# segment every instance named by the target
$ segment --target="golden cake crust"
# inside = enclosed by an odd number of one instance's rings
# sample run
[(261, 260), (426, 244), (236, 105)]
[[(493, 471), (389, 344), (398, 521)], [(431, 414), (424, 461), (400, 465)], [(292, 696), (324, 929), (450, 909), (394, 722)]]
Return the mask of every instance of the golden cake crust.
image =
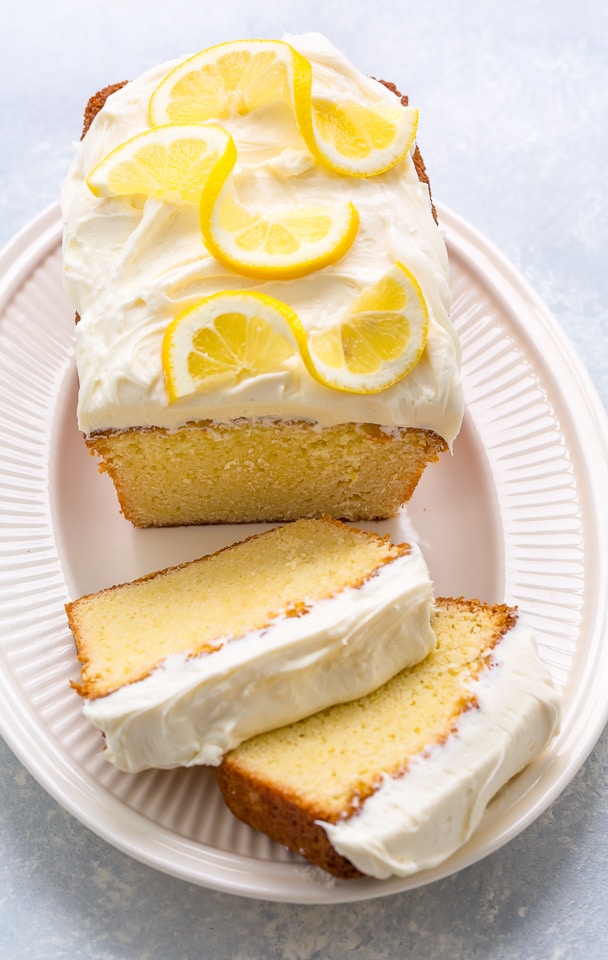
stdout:
[(108, 85), (98, 91), (90, 97), (85, 108), (84, 114), (83, 131), (82, 129), (81, 140), (85, 136), (97, 113), (101, 110), (109, 96), (126, 85), (129, 81), (124, 80), (120, 82)]

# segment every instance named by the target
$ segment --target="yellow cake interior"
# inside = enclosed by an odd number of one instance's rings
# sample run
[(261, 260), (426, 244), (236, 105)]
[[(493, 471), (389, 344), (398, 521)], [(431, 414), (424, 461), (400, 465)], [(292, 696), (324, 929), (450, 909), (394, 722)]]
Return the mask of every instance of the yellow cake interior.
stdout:
[(347, 520), (368, 520), (394, 516), (402, 503), (410, 498), (427, 463), (434, 462), (447, 445), (444, 440), (431, 431), (397, 428), (388, 433), (373, 425), (344, 424), (321, 428), (307, 422), (274, 422), (239, 421), (234, 424), (195, 423), (170, 431), (158, 428), (129, 430), (92, 434), (86, 444), (101, 457), (100, 469), (108, 472), (114, 482), (124, 516), (137, 526), (166, 526), (205, 523), (276, 522), (328, 515)]
[(348, 527), (334, 520), (301, 520), (252, 537), (210, 556), (78, 599), (66, 607), (82, 666), (81, 681), (76, 689), (86, 698), (101, 697), (124, 685), (141, 679), (172, 654), (198, 655), (219, 649), (223, 643), (268, 625), (275, 617), (302, 615), (308, 605), (331, 596), (348, 586), (359, 586), (382, 565), (410, 550), (406, 543), (396, 547), (389, 539)]

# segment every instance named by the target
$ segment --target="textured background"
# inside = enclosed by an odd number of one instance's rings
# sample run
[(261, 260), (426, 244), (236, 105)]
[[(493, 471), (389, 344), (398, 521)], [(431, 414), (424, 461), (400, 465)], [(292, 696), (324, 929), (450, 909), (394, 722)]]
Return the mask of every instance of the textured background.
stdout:
[[(593, 0), (515, 0), (503, 6), (489, 0), (426, 0), (425, 4), (336, 0), (307, 3), (226, 0), (224, 4), (186, 0), (105, 0), (100, 4), (62, 0), (0, 0), (0, 246), (55, 199), (79, 133), (80, 114), (89, 93), (112, 81), (131, 77), (157, 62), (227, 39), (317, 30), (325, 33), (367, 73), (394, 80), (422, 110), (419, 137), (437, 199), (475, 225), (515, 263), (550, 307), (582, 357), (605, 406), (608, 402), (608, 189), (608, 7)], [(0, 746), (0, 954), (8, 960), (48, 960), (79, 957), (85, 960), (189, 960), (196, 957), (273, 960), (392, 958), (592, 960), (608, 957), (605, 897), (608, 884), (608, 738), (606, 731), (583, 768), (553, 806), (519, 837), (481, 863), (432, 886), (369, 903), (315, 908), (251, 901), (211, 892), (162, 875), (125, 857), (72, 819), (36, 784), (4, 744)]]

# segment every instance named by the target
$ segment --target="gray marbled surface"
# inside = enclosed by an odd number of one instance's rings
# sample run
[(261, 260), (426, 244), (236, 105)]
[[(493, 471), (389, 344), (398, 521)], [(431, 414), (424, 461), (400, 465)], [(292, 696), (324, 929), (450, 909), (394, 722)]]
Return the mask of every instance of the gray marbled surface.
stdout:
[[(608, 403), (608, 195), (608, 7), (593, 0), (513, 0), (509, 5), (481, 0), (429, 0), (424, 4), (335, 0), (302, 4), (266, 0), (194, 4), (187, 0), (105, 0), (100, 4), (62, 0), (0, 0), (0, 245), (55, 199), (78, 134), (79, 117), (88, 94), (109, 82), (133, 76), (151, 64), (227, 38), (319, 30), (332, 38), (364, 71), (396, 81), (422, 109), (419, 138), (432, 178), (434, 195), (489, 237), (520, 269), (544, 299), (580, 353), (604, 405)], [(367, 903), (314, 907), (251, 901), (202, 889), (144, 867), (99, 839), (64, 811), (36, 783), (2, 742), (0, 749), (0, 955), (8, 960), (75, 958), (86, 960), (189, 960), (196, 957), (303, 960), (343, 958), (420, 958), (522, 960), (604, 960), (608, 955), (608, 736), (605, 732), (590, 757), (556, 803), (520, 836), (479, 864), (431, 886)]]

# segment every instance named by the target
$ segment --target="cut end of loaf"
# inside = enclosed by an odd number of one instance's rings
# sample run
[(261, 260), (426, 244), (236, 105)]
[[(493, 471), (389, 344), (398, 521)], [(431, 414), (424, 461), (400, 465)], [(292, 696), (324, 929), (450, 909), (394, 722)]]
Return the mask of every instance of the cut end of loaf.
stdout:
[(124, 515), (137, 527), (220, 523), (281, 522), (328, 515), (343, 520), (373, 520), (394, 516), (404, 502), (410, 499), (427, 465), (436, 461), (447, 446), (444, 440), (430, 431), (409, 428), (386, 432), (374, 425), (346, 424), (321, 429), (305, 421), (261, 423), (251, 420), (232, 425), (201, 422), (170, 431), (159, 428), (128, 430), (94, 434), (87, 438), (87, 446), (100, 457), (100, 469), (108, 473), (114, 483)]

